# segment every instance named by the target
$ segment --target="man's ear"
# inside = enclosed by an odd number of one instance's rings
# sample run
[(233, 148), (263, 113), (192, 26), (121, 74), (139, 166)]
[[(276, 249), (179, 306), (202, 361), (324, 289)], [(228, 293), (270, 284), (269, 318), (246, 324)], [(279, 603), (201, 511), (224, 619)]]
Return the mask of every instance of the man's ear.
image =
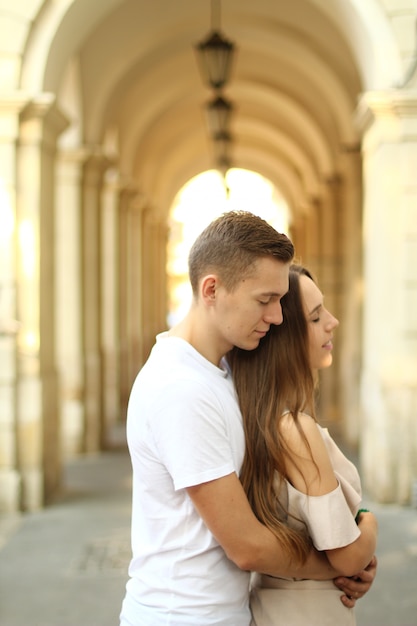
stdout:
[(216, 293), (218, 286), (218, 277), (215, 275), (207, 275), (202, 279), (200, 288), (201, 290), (201, 295), (202, 299), (205, 303), (209, 305), (213, 304), (216, 298)]

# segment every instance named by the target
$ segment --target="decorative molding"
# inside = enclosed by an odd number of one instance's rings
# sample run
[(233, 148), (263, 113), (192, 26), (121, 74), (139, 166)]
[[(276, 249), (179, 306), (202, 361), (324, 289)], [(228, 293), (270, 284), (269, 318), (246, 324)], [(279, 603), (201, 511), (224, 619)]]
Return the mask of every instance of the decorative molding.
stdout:
[(403, 90), (390, 90), (386, 91), (381, 91), (367, 92), (362, 95), (359, 101), (355, 116), (355, 124), (362, 133), (366, 131), (376, 119), (381, 118), (394, 116), (400, 118), (413, 117), (417, 117), (417, 90), (401, 91)]

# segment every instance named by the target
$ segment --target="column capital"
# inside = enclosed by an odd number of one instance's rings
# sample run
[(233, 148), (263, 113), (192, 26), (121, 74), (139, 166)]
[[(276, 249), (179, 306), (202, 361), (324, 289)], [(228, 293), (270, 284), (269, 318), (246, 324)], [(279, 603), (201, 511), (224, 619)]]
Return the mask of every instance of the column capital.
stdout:
[(392, 89), (383, 91), (372, 91), (364, 93), (359, 100), (355, 115), (355, 123), (359, 131), (364, 134), (373, 126), (376, 121), (380, 121), (391, 122), (396, 120), (399, 122), (409, 119), (417, 119), (417, 89), (409, 90), (400, 90)]
[[(57, 138), (70, 124), (70, 120), (58, 106), (55, 94), (45, 92), (33, 98), (28, 99), (23, 106), (19, 116), (21, 124), (29, 123), (25, 133), (27, 138), (38, 138), (40, 133), (44, 136), (48, 135), (54, 143)], [(39, 129), (39, 125), (29, 124), (35, 122), (41, 123), (42, 132)]]
[(19, 91), (12, 91), (7, 93), (2, 94), (0, 101), (0, 114), (9, 113), (16, 113), (20, 114), (22, 110), (30, 100), (29, 94)]
[(21, 112), (27, 104), (29, 100), (28, 95), (22, 92), (11, 92), (3, 94), (0, 100), (0, 126), (3, 139), (15, 140), (19, 134), (19, 119)]
[(119, 176), (116, 180), (118, 193), (120, 201), (119, 206), (119, 210), (127, 210), (132, 213), (145, 213), (148, 206), (147, 198), (144, 192), (140, 188), (137, 183), (130, 179)]
[(101, 145), (87, 145), (82, 146), (81, 150), (78, 154), (80, 159), (85, 183), (89, 186), (101, 187), (103, 185), (107, 171), (115, 166), (115, 160), (104, 151)]

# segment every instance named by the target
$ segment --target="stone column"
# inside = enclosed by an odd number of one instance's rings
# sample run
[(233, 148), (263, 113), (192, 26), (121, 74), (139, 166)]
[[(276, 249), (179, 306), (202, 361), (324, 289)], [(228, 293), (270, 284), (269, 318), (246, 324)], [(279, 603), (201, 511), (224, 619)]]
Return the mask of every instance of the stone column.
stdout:
[(49, 94), (44, 94), (36, 100), (29, 102), (20, 113), (20, 128), (17, 157), (17, 180), (18, 184), (17, 203), (17, 313), (20, 324), (18, 333), (16, 413), (17, 417), (17, 444), (22, 485), (22, 508), (33, 509), (50, 500), (60, 486), (61, 470), (61, 452), (59, 435), (58, 388), (55, 347), (54, 236), (54, 175), (56, 140), (58, 136), (67, 126), (67, 120), (56, 107), (54, 97)]
[(358, 121), (363, 132), (364, 193), (364, 316), (363, 367), (361, 381), (361, 403), (363, 422), (361, 453), (362, 472), (367, 490), (377, 501), (405, 503), (410, 500), (412, 486), (417, 478), (417, 438), (416, 434), (417, 378), (417, 104), (416, 92), (393, 91), (364, 94), (358, 110)]
[(82, 325), (82, 268), (81, 221), (80, 192), (85, 154), (79, 150), (65, 150), (59, 154), (56, 175), (56, 216), (55, 233), (56, 245), (55, 249), (56, 307), (56, 347), (60, 386), (61, 444), (64, 457), (69, 458), (83, 451), (84, 434), (84, 397)]
[[(340, 263), (341, 254), (339, 236), (340, 211), (341, 181), (338, 175), (323, 182), (321, 197), (317, 207), (319, 223), (319, 234), (320, 240), (319, 247), (320, 259), (318, 263), (317, 275), (320, 288), (324, 295), (326, 308), (340, 320), (341, 315), (340, 306), (340, 297), (342, 289), (342, 279)], [(336, 422), (340, 420), (340, 408), (338, 402), (338, 378), (339, 352), (336, 348), (333, 353), (333, 366), (320, 372), (320, 386), (319, 403), (320, 417), (322, 421)], [(337, 334), (335, 334), (335, 344), (337, 341)]]
[(167, 324), (166, 263), (167, 233), (167, 224), (149, 210), (143, 213), (143, 267), (147, 269), (143, 276), (143, 361), (147, 358), (154, 343), (156, 334), (167, 328)]
[(320, 274), (321, 252), (321, 219), (320, 221), (322, 207), (321, 206), (321, 201), (317, 198), (312, 198), (310, 204), (308, 216), (305, 220), (305, 238), (306, 242), (305, 247), (301, 256), (302, 264), (306, 265), (315, 277), (319, 278)]
[(103, 396), (103, 415), (101, 440), (103, 448), (109, 447), (112, 443), (112, 432), (121, 417), (119, 400), (120, 396), (119, 369), (119, 311), (120, 307), (119, 288), (119, 254), (118, 217), (119, 182), (116, 170), (111, 169), (106, 172), (102, 197), (102, 222), (101, 226), (102, 238), (101, 263), (102, 270), (101, 275), (102, 346)]
[[(136, 199), (139, 193), (136, 187), (125, 184), (119, 188), (119, 198), (118, 246), (119, 254), (119, 330), (120, 352), (119, 364), (120, 374), (120, 414), (125, 417), (131, 388), (134, 377), (142, 364), (140, 356), (137, 356), (137, 347), (141, 340), (142, 322), (141, 298), (142, 294), (142, 279), (143, 271), (148, 271), (148, 267), (142, 265), (142, 240), (141, 209), (138, 205)], [(136, 362), (132, 369), (132, 361)], [(136, 354), (136, 359), (131, 355)]]
[(98, 148), (97, 151), (91, 150), (86, 158), (84, 165), (82, 185), (82, 229), (81, 233), (82, 243), (82, 310), (83, 314), (82, 325), (84, 373), (84, 407), (85, 415), (83, 452), (95, 452), (101, 449), (101, 439), (103, 428), (103, 409), (102, 332), (102, 296), (101, 291), (103, 278), (102, 271), (102, 250), (101, 205), (104, 174), (109, 165), (108, 161)]
[(145, 206), (143, 197), (138, 193), (131, 198), (128, 216), (128, 248), (129, 252), (127, 277), (129, 285), (129, 292), (130, 296), (128, 306), (126, 323), (129, 340), (128, 371), (127, 371), (129, 391), (138, 372), (144, 362), (143, 357), (143, 303), (144, 299), (143, 286), (145, 278), (151, 270), (148, 262), (144, 262), (143, 255), (143, 248), (144, 244), (142, 227), (143, 225), (142, 214)]
[(341, 157), (341, 169), (343, 180), (343, 193), (340, 198), (341, 208), (339, 227), (339, 236), (341, 256), (340, 278), (342, 287), (340, 295), (340, 326), (336, 333), (336, 345), (335, 350), (339, 359), (339, 401), (343, 420), (341, 426), (344, 439), (351, 445), (357, 445), (360, 437), (359, 396), (360, 376), (362, 357), (362, 308), (363, 300), (362, 277), (362, 161), (359, 145), (347, 147)]
[(9, 98), (2, 97), (0, 104), (0, 219), (1, 224), (0, 233), (0, 364), (1, 370), (0, 389), (0, 513), (19, 510), (21, 503), (20, 454), (17, 444), (18, 423), (17, 418), (17, 333), (19, 326), (17, 318), (17, 300), (16, 253), (17, 232), (16, 215), (16, 144), (19, 131), (19, 115), (26, 101), (17, 95)]

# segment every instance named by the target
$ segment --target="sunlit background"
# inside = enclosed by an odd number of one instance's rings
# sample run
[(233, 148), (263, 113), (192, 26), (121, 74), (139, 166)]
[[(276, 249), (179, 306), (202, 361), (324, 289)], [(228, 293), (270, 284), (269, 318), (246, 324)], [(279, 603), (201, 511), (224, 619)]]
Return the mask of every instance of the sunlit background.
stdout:
[(167, 278), (169, 299), (167, 324), (171, 326), (184, 316), (190, 306), (191, 290), (188, 279), (188, 253), (193, 242), (202, 230), (215, 218), (225, 212), (232, 210), (247, 210), (263, 218), (281, 232), (288, 233), (289, 223), (289, 211), (284, 199), (270, 181), (258, 174), (247, 170), (233, 168), (228, 171), (225, 178), (216, 170), (207, 171), (195, 177), (184, 186), (175, 199), (170, 216), (170, 238), (168, 246)]

